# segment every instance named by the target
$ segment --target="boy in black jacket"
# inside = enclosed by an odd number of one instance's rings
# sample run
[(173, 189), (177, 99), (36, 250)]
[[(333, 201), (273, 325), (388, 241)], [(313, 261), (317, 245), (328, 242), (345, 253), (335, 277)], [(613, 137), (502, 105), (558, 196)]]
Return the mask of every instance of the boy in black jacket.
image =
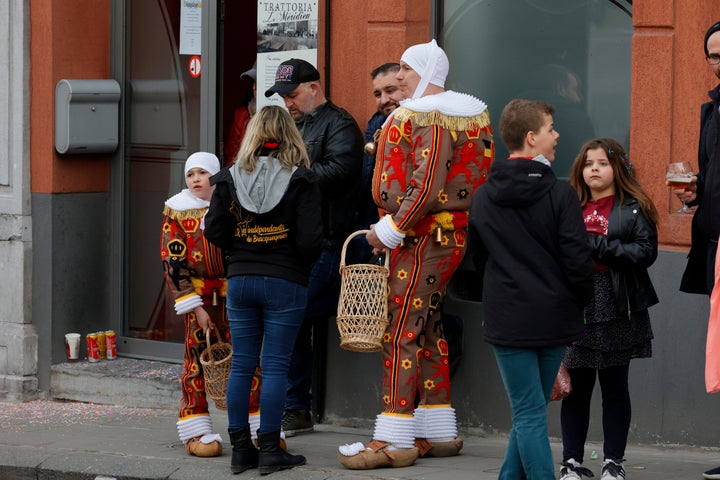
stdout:
[(513, 424), (499, 480), (555, 478), (547, 430), (547, 405), (566, 346), (583, 330), (583, 308), (592, 294), (594, 266), (576, 192), (565, 182), (558, 182), (551, 168), (559, 135), (553, 128), (553, 106), (541, 101), (514, 99), (504, 108), (499, 125), (500, 134), (510, 153), (507, 160), (496, 160), (486, 183), (474, 194), (470, 214), (469, 242), (474, 247), (476, 268), (484, 272), (483, 302), (486, 341), (492, 344), (511, 407)]

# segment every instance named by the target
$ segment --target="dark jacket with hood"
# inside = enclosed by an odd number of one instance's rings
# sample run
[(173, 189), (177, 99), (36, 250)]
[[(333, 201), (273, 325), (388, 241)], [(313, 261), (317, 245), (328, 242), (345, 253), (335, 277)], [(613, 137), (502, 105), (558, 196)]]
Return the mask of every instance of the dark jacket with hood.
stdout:
[(486, 341), (492, 344), (523, 348), (558, 346), (571, 343), (583, 330), (583, 309), (593, 294), (594, 264), (577, 194), (566, 181), (558, 181), (549, 165), (524, 157), (495, 161), (487, 181), (473, 196), (470, 215), (469, 242), (474, 251), (473, 258), (478, 269), (484, 268), (483, 303)]
[(590, 234), (593, 258), (609, 268), (619, 317), (628, 319), (632, 313), (642, 311), (659, 302), (647, 270), (657, 258), (657, 227), (643, 215), (636, 199), (627, 196), (622, 204), (616, 196), (608, 221), (608, 229), (607, 236)]
[(701, 109), (701, 125), (698, 156), (697, 193), (696, 200), (688, 204), (692, 206), (699, 205), (693, 217), (691, 231), (692, 238), (687, 267), (681, 281), (680, 290), (687, 293), (709, 294), (707, 283), (708, 272), (712, 275), (714, 264), (707, 254), (708, 243), (717, 241), (720, 230), (720, 116), (718, 110), (720, 105), (720, 84), (708, 93), (712, 101), (703, 105)]
[(324, 235), (323, 248), (340, 249), (348, 235), (352, 233), (355, 214), (360, 194), (362, 169), (363, 137), (358, 125), (349, 113), (328, 101), (296, 123), (307, 149), (312, 171), (317, 175), (322, 197), (321, 215)]
[(303, 285), (308, 285), (311, 266), (318, 256), (322, 245), (322, 223), (317, 213), (320, 209), (320, 195), (316, 176), (307, 168), (295, 167), (292, 172), (281, 167), (276, 159), (269, 157), (260, 157), (253, 172), (239, 171), (234, 165), (225, 168), (210, 178), (210, 183), (216, 186), (209, 208), (204, 220), (205, 236), (210, 242), (221, 248), (228, 264), (226, 271), (228, 277), (239, 275), (258, 275), (282, 278)]

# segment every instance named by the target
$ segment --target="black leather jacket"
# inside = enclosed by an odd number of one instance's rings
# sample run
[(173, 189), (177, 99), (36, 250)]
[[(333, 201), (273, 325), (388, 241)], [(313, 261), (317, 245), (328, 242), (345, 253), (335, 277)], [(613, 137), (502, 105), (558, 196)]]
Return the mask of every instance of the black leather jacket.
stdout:
[(640, 311), (658, 303), (659, 301), (647, 271), (657, 258), (658, 243), (656, 226), (648, 220), (642, 212), (636, 199), (626, 197), (623, 203), (616, 197), (610, 216), (607, 236), (590, 234), (593, 258), (611, 269), (611, 276), (619, 317), (629, 317), (631, 313)]
[(717, 206), (720, 199), (720, 177), (717, 167), (720, 157), (720, 115), (718, 111), (720, 104), (720, 84), (708, 93), (712, 101), (702, 105), (701, 112), (701, 123), (698, 156), (697, 192), (696, 199), (687, 205), (698, 206), (692, 220), (691, 235), (691, 248), (688, 255), (688, 262), (681, 281), (680, 290), (687, 293), (710, 294), (709, 287), (715, 281), (712, 273), (714, 269), (713, 258), (708, 256), (708, 247), (711, 241), (717, 240), (720, 224), (720, 210)]
[(311, 164), (311, 169), (318, 178), (322, 194), (323, 248), (340, 248), (352, 229), (355, 212), (359, 199), (361, 183), (363, 143), (362, 132), (355, 121), (348, 112), (327, 101), (302, 120), (296, 123), (306, 146)]

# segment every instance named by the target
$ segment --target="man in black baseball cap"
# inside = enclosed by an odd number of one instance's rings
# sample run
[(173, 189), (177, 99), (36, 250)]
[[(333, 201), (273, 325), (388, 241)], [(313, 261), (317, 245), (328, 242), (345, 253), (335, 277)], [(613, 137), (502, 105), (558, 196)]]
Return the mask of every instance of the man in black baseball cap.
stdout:
[[(278, 93), (295, 121), (305, 143), (312, 170), (317, 176), (322, 196), (322, 210), (314, 213), (323, 216), (323, 248), (319, 258), (312, 267), (308, 288), (307, 306), (303, 323), (297, 337), (288, 376), (288, 388), (282, 427), (287, 437), (313, 430), (312, 399), (311, 391), (313, 372), (313, 345), (323, 345), (327, 338), (328, 319), (336, 314), (340, 288), (339, 266), (343, 242), (352, 231), (355, 208), (359, 199), (362, 159), (363, 137), (358, 125), (349, 113), (326, 98), (318, 70), (308, 62), (300, 59), (289, 59), (278, 66), (274, 85), (265, 92), (266, 97)], [(317, 372), (320, 393), (324, 389), (322, 374)], [(315, 352), (321, 355), (320, 365), (324, 364), (324, 347)], [(323, 407), (318, 402), (319, 414)]]
[(276, 93), (283, 95), (289, 94), (293, 90), (303, 83), (320, 80), (320, 75), (318, 71), (313, 65), (306, 61), (301, 59), (290, 59), (280, 64), (276, 72), (275, 81), (274, 85), (265, 92), (265, 96), (269, 97)]

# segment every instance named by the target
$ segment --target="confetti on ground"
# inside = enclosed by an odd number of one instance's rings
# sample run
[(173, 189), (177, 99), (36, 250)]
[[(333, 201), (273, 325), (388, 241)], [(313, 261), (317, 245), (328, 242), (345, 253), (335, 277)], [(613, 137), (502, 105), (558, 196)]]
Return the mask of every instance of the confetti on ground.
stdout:
[[(89, 424), (128, 418), (155, 417), (167, 414), (165, 410), (131, 407), (124, 406), (66, 401), (36, 400), (24, 403), (0, 402), (0, 431), (10, 430), (19, 431), (26, 427), (43, 426)], [(138, 379), (152, 383), (176, 384), (179, 380), (182, 370), (182, 365), (157, 361), (140, 360), (128, 358), (119, 358), (115, 360), (92, 363), (85, 361), (59, 364), (53, 367), (61, 369), (66, 375), (89, 375), (90, 380), (94, 376), (108, 377), (121, 382), (126, 378)]]
[(0, 431), (15, 430), (31, 426), (73, 425), (120, 418), (139, 417), (157, 417), (167, 413), (163, 410), (77, 402), (62, 402), (42, 400), (36, 400), (31, 402), (19, 403), (10, 403), (0, 402)]

